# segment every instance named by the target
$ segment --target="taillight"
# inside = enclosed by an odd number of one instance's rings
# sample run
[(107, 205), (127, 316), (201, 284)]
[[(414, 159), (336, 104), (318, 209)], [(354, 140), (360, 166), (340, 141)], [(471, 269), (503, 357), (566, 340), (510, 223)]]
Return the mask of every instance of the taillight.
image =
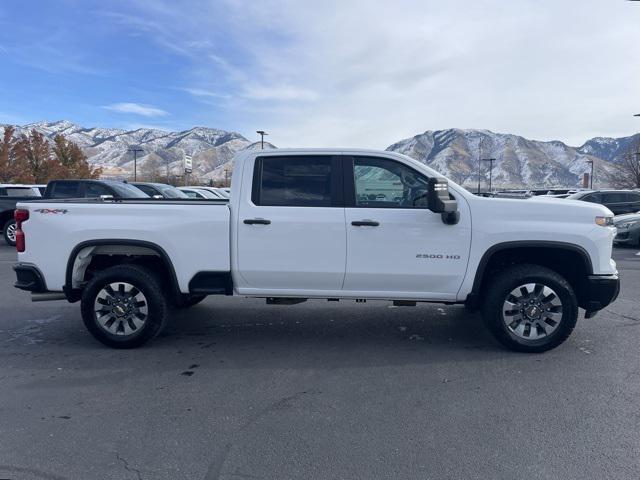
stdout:
[(25, 242), (25, 235), (22, 229), (22, 223), (29, 219), (29, 211), (22, 209), (17, 209), (14, 213), (14, 218), (16, 222), (16, 229), (15, 236), (16, 248), (18, 252), (24, 252), (26, 247)]

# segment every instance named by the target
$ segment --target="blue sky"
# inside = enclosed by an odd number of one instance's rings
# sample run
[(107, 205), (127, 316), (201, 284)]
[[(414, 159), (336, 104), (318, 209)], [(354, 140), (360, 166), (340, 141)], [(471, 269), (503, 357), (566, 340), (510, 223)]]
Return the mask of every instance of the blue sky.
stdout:
[(640, 110), (640, 28), (640, 3), (605, 0), (513, 0), (459, 0), (451, 2), (424, 0), (398, 0), (394, 2), (263, 0), (259, 2), (155, 0), (59, 1), (0, 2), (0, 122), (22, 124), (36, 121), (66, 119), (83, 125), (128, 128), (147, 126), (176, 130), (201, 125), (237, 131), (252, 139), (256, 129), (266, 129), (278, 146), (354, 146), (383, 148), (396, 141), (428, 129), (485, 128), (546, 140), (559, 139), (575, 145), (592, 136), (623, 136), (640, 130), (640, 120), (630, 116)]

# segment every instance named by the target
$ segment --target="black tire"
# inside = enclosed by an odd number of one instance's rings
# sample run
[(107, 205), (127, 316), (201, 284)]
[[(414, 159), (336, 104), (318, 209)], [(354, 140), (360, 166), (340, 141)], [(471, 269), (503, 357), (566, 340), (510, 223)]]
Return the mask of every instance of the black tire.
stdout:
[[(148, 269), (135, 265), (118, 265), (102, 271), (89, 281), (82, 294), (81, 301), (81, 311), (84, 324), (91, 334), (100, 342), (112, 348), (126, 349), (139, 347), (159, 334), (166, 322), (167, 314), (167, 303), (160, 283), (155, 275)], [(119, 317), (113, 312), (117, 308), (121, 308), (122, 302), (126, 302), (127, 295), (131, 296), (128, 307), (133, 314)], [(104, 305), (105, 315), (100, 317), (104, 325), (98, 320), (97, 305)], [(133, 287), (127, 294), (119, 285), (128, 285)], [(118, 289), (109, 288), (110, 284), (117, 284)], [(139, 292), (134, 298), (134, 289)], [(103, 302), (111, 302), (107, 305)]]
[(206, 297), (206, 295), (181, 295), (177, 300), (172, 302), (171, 307), (178, 309), (184, 309), (189, 308), (203, 301)]
[[(15, 237), (15, 233), (13, 235), (13, 239), (10, 232), (12, 231), (15, 232), (15, 224), (16, 224), (15, 219), (10, 219), (4, 224), (3, 229), (3, 235), (6, 242), (9, 246), (16, 246)], [(12, 229), (13, 226), (13, 231)]]
[[(509, 349), (522, 352), (542, 352), (555, 348), (567, 339), (575, 327), (578, 315), (578, 304), (576, 296), (571, 286), (566, 279), (554, 271), (543, 266), (526, 264), (510, 267), (497, 273), (486, 288), (482, 308), (483, 318), (488, 328), (498, 341)], [(536, 297), (531, 292), (529, 297), (523, 293), (520, 299), (512, 295), (513, 291), (524, 292), (517, 287), (526, 285), (541, 285), (553, 291), (554, 296), (549, 295), (545, 297), (550, 303), (540, 300), (542, 307), (532, 304), (535, 298), (540, 298), (544, 295), (541, 291)], [(527, 300), (531, 300), (524, 310), (507, 310), (506, 305), (512, 305), (517, 308), (527, 304)], [(530, 336), (541, 338), (526, 339), (527, 330)], [(520, 322), (524, 325), (519, 334)], [(507, 304), (506, 301), (522, 301)], [(506, 324), (509, 319), (513, 319), (512, 323)], [(533, 313), (533, 318), (527, 315)]]

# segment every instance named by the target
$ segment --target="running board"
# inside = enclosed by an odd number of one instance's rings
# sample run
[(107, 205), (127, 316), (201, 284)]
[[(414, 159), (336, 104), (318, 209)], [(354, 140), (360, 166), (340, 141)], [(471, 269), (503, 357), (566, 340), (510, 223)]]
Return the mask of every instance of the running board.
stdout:
[(266, 304), (271, 305), (293, 305), (305, 302), (309, 299), (305, 298), (289, 298), (271, 297), (267, 297), (266, 300)]
[(46, 292), (44, 293), (31, 293), (31, 302), (51, 301), (62, 300), (68, 300), (65, 294), (61, 292)]
[(393, 306), (408, 306), (415, 307), (417, 303), (416, 301), (400, 300), (394, 300), (393, 302)]

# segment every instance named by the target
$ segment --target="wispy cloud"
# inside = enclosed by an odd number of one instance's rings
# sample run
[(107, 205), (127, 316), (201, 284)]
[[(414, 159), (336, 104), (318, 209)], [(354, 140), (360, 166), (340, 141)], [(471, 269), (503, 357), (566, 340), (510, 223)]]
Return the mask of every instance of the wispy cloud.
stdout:
[(230, 97), (230, 95), (226, 94), (198, 88), (180, 88), (180, 90), (186, 92), (195, 97), (216, 98), (226, 99)]
[(144, 116), (147, 117), (156, 117), (167, 116), (168, 112), (159, 108), (149, 105), (127, 102), (122, 103), (117, 103), (105, 106), (102, 108), (121, 113), (126, 113)]
[(279, 85), (261, 86), (257, 85), (249, 86), (247, 85), (243, 91), (242, 95), (249, 99), (260, 100), (287, 101), (291, 100), (312, 101), (319, 98), (319, 94), (311, 89), (293, 85)]

